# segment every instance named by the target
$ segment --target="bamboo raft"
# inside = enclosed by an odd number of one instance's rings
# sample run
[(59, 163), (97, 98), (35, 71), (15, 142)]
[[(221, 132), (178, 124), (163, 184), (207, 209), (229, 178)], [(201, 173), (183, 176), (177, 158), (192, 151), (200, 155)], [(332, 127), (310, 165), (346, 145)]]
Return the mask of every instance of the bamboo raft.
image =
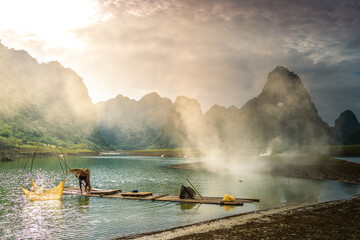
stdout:
[(231, 202), (221, 201), (224, 199), (221, 197), (196, 197), (192, 199), (180, 199), (178, 195), (163, 194), (159, 194), (150, 192), (136, 192), (138, 193), (129, 192), (121, 193), (123, 192), (119, 189), (104, 190), (100, 189), (92, 189), (90, 194), (85, 192), (81, 193), (79, 187), (70, 187), (68, 186), (63, 188), (63, 194), (68, 195), (78, 195), (92, 197), (117, 198), (123, 199), (138, 200), (166, 201), (171, 202), (197, 203), (202, 204), (213, 204), (222, 205), (241, 206), (245, 203), (251, 203), (261, 201), (258, 199), (236, 198), (235, 197), (235, 201)]

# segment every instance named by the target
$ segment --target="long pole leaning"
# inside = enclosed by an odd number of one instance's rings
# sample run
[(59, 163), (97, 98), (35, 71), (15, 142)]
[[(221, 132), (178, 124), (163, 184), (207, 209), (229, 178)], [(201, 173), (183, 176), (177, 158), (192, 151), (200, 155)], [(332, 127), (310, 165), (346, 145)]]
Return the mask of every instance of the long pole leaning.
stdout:
[(55, 155), (59, 160), (60, 161), (67, 167), (70, 172), (74, 174), (76, 178), (80, 178), (74, 173), (76, 172), (73, 172), (71, 168), (67, 165), (66, 160), (64, 160), (65, 158), (65, 156), (62, 150), (59, 148), (62, 153), (64, 157), (64, 159), (60, 158), (56, 153), (51, 147), (50, 145), (49, 148)]
[(200, 197), (203, 201), (203, 198), (199, 192), (197, 190), (188, 179), (186, 179), (188, 182), (194, 189)]

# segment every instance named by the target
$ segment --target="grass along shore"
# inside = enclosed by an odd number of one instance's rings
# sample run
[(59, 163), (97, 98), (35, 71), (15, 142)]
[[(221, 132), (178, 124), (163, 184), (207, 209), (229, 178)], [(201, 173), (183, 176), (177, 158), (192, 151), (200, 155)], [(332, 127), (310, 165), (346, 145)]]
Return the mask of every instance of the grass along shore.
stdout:
[[(115, 152), (131, 156), (148, 156), (171, 157), (178, 157), (182, 158), (191, 157), (205, 157), (203, 149), (187, 148), (177, 148), (175, 149), (155, 149), (133, 150), (119, 150)], [(331, 146), (322, 146), (321, 149), (326, 149), (327, 155), (334, 157), (360, 157), (360, 145), (335, 145)], [(101, 151), (90, 150), (84, 143), (67, 147), (61, 147), (65, 154), (72, 155), (99, 155)], [(306, 153), (310, 155), (322, 155), (317, 153), (312, 146), (294, 147), (274, 147), (272, 154), (279, 155), (290, 152)], [(38, 145), (39, 144), (27, 144), (19, 145), (17, 149), (1, 150), (0, 151), (8, 155), (29, 155), (34, 153)], [(234, 155), (238, 154), (243, 155), (243, 154), (258, 155), (263, 152), (256, 148), (250, 148), (248, 149), (232, 149), (224, 150), (224, 152)], [(50, 153), (49, 149), (43, 148), (38, 149), (38, 154), (43, 154), (45, 155)], [(115, 151), (103, 151), (102, 154), (113, 153)], [(55, 149), (56, 149), (56, 145), (50, 145)]]
[[(47, 147), (43, 146), (38, 148), (38, 146), (32, 145), (23, 145), (16, 148), (18, 149), (6, 150), (0, 151), (0, 156), (1, 158), (5, 156), (9, 157), (9, 158), (13, 159), (26, 156), (32, 156), (36, 150), (37, 148), (37, 155), (53, 155), (53, 152)], [(91, 156), (98, 155), (101, 153), (98, 151), (94, 151), (86, 148), (68, 147), (60, 147), (60, 150), (57, 146), (50, 145), (53, 150), (58, 154), (62, 154), (63, 153), (67, 155), (72, 155), (77, 156), (75, 155), (84, 156)]]

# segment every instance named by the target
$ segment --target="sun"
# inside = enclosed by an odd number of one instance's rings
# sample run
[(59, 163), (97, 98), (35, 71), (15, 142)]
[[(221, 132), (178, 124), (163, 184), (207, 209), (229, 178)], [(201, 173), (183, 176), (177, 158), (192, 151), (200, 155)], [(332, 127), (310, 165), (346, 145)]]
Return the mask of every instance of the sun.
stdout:
[[(43, 49), (50, 48), (77, 48), (81, 47), (81, 42), (74, 33), (74, 29), (80, 28), (86, 26), (99, 20), (99, 10), (98, 3), (94, 0), (51, 0), (34, 0), (30, 1), (26, 0), (11, 0), (13, 1), (0, 0), (0, 40), (5, 41), (35, 41), (43, 43)], [(11, 45), (17, 45), (16, 43)]]

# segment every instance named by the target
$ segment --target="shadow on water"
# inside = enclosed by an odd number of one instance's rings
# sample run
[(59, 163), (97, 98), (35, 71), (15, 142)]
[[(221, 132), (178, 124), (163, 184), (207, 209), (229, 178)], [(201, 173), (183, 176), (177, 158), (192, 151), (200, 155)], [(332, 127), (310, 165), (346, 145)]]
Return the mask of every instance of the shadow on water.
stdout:
[(197, 205), (199, 204), (193, 203), (179, 203), (181, 211), (182, 210), (187, 210), (192, 209)]
[(90, 197), (83, 196), (79, 196), (77, 199), (77, 206), (79, 211), (84, 212), (88, 212), (90, 208)]

